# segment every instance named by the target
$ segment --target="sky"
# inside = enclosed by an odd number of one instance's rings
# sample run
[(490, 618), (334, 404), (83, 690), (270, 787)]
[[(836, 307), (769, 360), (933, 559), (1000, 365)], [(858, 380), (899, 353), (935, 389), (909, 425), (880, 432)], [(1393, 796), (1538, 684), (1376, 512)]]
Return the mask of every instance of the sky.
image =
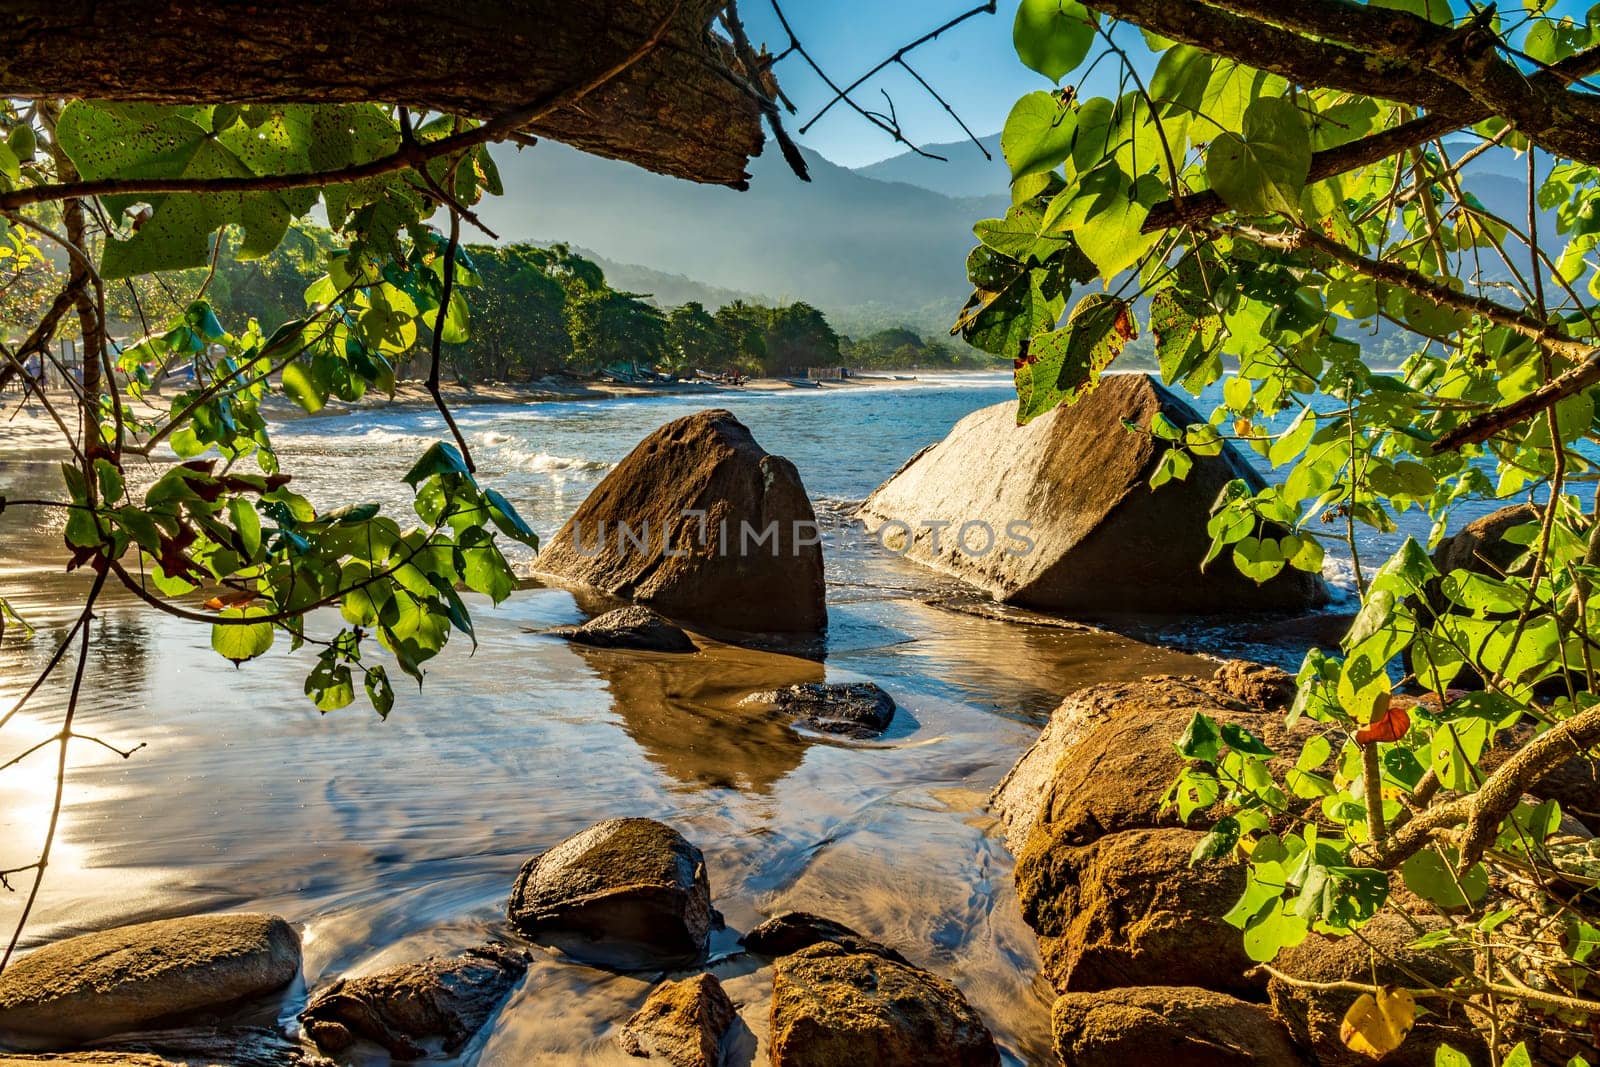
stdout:
[[(996, 15), (979, 14), (907, 56), (907, 61), (948, 100), (962, 118), (979, 137), (999, 131), (1016, 98), (1029, 91), (1053, 88), (1046, 79), (1022, 66), (1013, 49), (1010, 35), (1017, 0), (998, 0)], [(804, 47), (837, 84), (846, 85), (909, 42), (978, 5), (978, 0), (777, 0)], [(842, 166), (859, 167), (905, 151), (904, 146), (845, 106), (837, 105), (803, 136), (798, 131), (833, 95), (798, 54), (779, 62), (776, 75), (800, 113), (785, 122), (795, 139)], [(889, 93), (905, 135), (917, 144), (952, 142), (965, 137), (958, 125), (906, 72), (891, 65), (852, 95), (866, 107), (887, 109), (880, 89)], [(740, 10), (752, 43), (778, 54), (790, 42), (773, 10), (773, 0), (745, 0)], [(1155, 61), (1131, 26), (1117, 29), (1117, 40), (1145, 73)], [(1114, 93), (1115, 64), (1101, 63), (1080, 96)], [(1550, 14), (1583, 19), (1589, 0), (1559, 0), (1547, 6)], [(1521, 5), (1510, 3), (1502, 5), (1522, 19)], [(1459, 15), (1465, 11), (1463, 0), (1451, 0)]]
[[(1030, 90), (1051, 88), (1049, 81), (1020, 64), (1010, 41), (1016, 0), (999, 0), (997, 14), (977, 16), (907, 55), (907, 61), (944, 96), (980, 137), (998, 131), (1016, 98)], [(975, 0), (779, 0), (795, 34), (821, 67), (841, 86), (849, 83), (902, 46), (976, 5)], [(778, 80), (800, 111), (785, 123), (796, 140), (842, 166), (861, 166), (905, 151), (904, 147), (841, 103), (802, 136), (798, 128), (827, 102), (832, 93), (796, 54), (777, 65)], [(852, 96), (873, 109), (886, 107), (880, 89), (888, 91), (907, 137), (920, 144), (956, 141), (964, 136), (956, 122), (903, 71), (890, 67)], [(789, 45), (769, 0), (746, 0), (740, 10), (752, 43), (778, 53)]]

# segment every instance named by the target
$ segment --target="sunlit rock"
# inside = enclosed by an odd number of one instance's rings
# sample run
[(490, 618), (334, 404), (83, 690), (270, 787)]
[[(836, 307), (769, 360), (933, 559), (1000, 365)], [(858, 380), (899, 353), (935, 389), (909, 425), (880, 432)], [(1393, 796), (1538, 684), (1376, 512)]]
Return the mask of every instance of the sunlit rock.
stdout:
[(175, 918), (109, 929), (49, 944), (11, 963), (0, 977), (0, 1029), (37, 1044), (53, 1041), (83, 1041), (205, 1011), (212, 1011), (281, 989), (298, 975), (301, 959), (299, 939), (293, 928), (280, 917), (263, 914), (230, 914)]
[(703, 854), (672, 828), (651, 819), (631, 818), (604, 821), (565, 840), (523, 865), (508, 903), (508, 916), (515, 930), (529, 938), (555, 945), (577, 959), (626, 968), (690, 964), (703, 958), (714, 919)]
[(708, 410), (667, 423), (646, 438), (607, 475), (538, 556), (533, 567), (541, 574), (586, 585), (651, 607), (670, 618), (734, 631), (815, 634), (826, 627), (821, 538), (812, 507), (794, 464), (761, 448), (749, 431), (727, 410)]
[(1145, 375), (1110, 375), (1086, 398), (1017, 427), (1015, 403), (1007, 402), (979, 410), (960, 421), (943, 440), (918, 454), (865, 501), (859, 515), (887, 549), (965, 580), (1000, 600), (1040, 610), (1102, 615), (1121, 613), (1208, 613), (1303, 610), (1327, 597), (1320, 577), (1287, 567), (1263, 585), (1245, 577), (1224, 557), (1201, 569), (1212, 539), (1206, 528), (1215, 502), (1226, 483), (1239, 478), (1254, 489), (1263, 484), (1242, 457), (1226, 444), (1216, 456), (1195, 455), (1187, 479), (1171, 481), (1152, 491), (1148, 483), (1168, 444), (1145, 433), (1127, 431), (1124, 420), (1145, 428), (1158, 412), (1180, 427), (1204, 421), (1189, 406)]
[(653, 989), (641, 1008), (619, 1030), (618, 1042), (629, 1055), (657, 1060), (675, 1067), (719, 1067), (722, 1039), (736, 1017), (736, 1009), (716, 977), (710, 974), (701, 974), (684, 980), (664, 982)]
[(449, 958), (435, 957), (353, 978), (341, 978), (316, 993), (300, 1017), (308, 1037), (325, 1052), (340, 1053), (362, 1038), (379, 1045), (399, 1060), (417, 1060), (429, 1054), (428, 1043), (438, 1043), (447, 1055), (457, 1053), (495, 1012), (527, 968), (527, 954), (500, 944), (488, 944)]
[(924, 1067), (931, 1062), (957, 1067), (999, 1067), (999, 1054), (987, 1027), (959, 990), (949, 982), (926, 971), (870, 953), (852, 953), (834, 943), (821, 942), (776, 960), (770, 1026), (771, 1064), (775, 1067), (843, 1067), (868, 1063), (880, 1067)]

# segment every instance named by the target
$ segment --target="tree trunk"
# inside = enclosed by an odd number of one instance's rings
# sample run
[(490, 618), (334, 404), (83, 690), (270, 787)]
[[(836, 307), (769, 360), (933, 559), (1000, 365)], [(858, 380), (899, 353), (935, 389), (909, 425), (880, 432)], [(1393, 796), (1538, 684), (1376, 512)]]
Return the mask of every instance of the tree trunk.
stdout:
[(650, 170), (701, 182), (744, 187), (747, 159), (761, 152), (763, 137), (757, 103), (729, 77), (738, 66), (731, 49), (708, 31), (724, 0), (483, 0), (470, 4), (441, 4), (416, 0), (293, 0), (271, 4), (228, 0), (180, 4), (117, 0), (24, 0), (6, 7), (6, 47), (0, 50), (0, 95), (17, 98), (69, 97), (169, 103), (330, 102), (372, 101), (481, 117), (528, 104), (598, 74), (639, 47), (671, 12), (671, 27), (651, 55), (574, 106), (557, 111), (529, 131), (598, 155), (629, 161)]

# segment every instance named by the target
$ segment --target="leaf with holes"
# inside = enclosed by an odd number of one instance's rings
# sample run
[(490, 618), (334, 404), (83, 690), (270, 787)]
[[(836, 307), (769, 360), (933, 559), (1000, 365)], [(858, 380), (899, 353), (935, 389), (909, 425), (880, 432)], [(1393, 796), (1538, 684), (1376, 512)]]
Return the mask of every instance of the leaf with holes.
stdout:
[(1024, 353), (1015, 360), (1014, 372), (1019, 401), (1017, 421), (1020, 426), (1064, 403), (1070, 404), (1097, 385), (1101, 374), (1136, 333), (1128, 302), (1103, 294), (1091, 294), (1078, 303), (1063, 328), (1032, 338)]

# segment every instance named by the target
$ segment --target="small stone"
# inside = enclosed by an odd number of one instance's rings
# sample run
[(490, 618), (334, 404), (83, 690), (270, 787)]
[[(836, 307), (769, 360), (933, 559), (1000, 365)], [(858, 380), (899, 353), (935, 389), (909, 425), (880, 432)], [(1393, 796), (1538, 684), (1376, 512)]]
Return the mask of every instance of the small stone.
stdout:
[(859, 738), (877, 736), (888, 726), (897, 708), (889, 694), (872, 682), (859, 683), (804, 683), (749, 695), (742, 703), (749, 705), (766, 705), (793, 716), (816, 730)]
[(526, 954), (504, 945), (488, 944), (449, 958), (434, 957), (354, 978), (341, 978), (315, 994), (300, 1018), (308, 1037), (324, 1051), (340, 1053), (362, 1038), (383, 1046), (396, 1060), (417, 1060), (429, 1054), (422, 1042), (437, 1037), (446, 1053), (455, 1054), (484, 1025), (528, 967)]
[(691, 653), (697, 651), (696, 645), (683, 630), (655, 612), (640, 606), (629, 606), (605, 613), (575, 628), (558, 629), (550, 632), (574, 643), (595, 647), (671, 653)]
[(670, 827), (648, 818), (609, 819), (562, 841), (548, 851), (528, 861), (521, 870), (508, 903), (508, 917), (515, 929), (524, 936), (554, 944), (578, 960), (623, 968), (692, 965), (703, 958), (714, 915), (702, 852)]
[(1294, 676), (1279, 668), (1246, 660), (1235, 659), (1226, 662), (1214, 673), (1214, 679), (1227, 694), (1252, 707), (1264, 710), (1285, 710), (1294, 702), (1298, 687)]
[(716, 977), (707, 972), (688, 979), (664, 982), (652, 991), (641, 1008), (625, 1023), (618, 1036), (619, 1043), (629, 1055), (663, 1060), (674, 1067), (716, 1067), (720, 1061), (722, 1038), (736, 1017), (736, 1009)]

